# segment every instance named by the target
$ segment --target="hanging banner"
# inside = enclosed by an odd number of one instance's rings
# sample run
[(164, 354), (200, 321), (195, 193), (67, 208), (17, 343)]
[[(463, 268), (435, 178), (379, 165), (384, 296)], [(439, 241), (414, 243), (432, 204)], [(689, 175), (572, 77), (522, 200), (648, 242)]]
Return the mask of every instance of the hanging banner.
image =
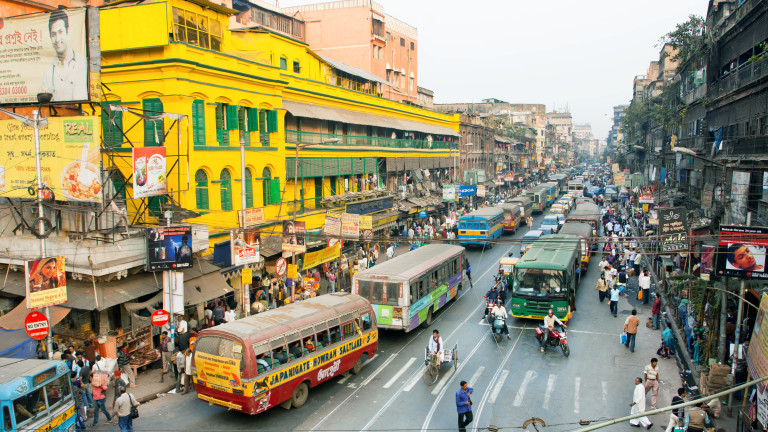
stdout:
[(456, 190), (455, 186), (451, 185), (447, 186), (443, 186), (443, 192), (442, 201), (447, 201), (452, 202), (456, 200)]
[(768, 272), (766, 272), (766, 252), (768, 248), (768, 227), (721, 226), (718, 245), (719, 249), (717, 264), (717, 275), (722, 276), (734, 277), (742, 279), (768, 279)]
[(298, 273), (298, 265), (292, 264), (288, 264), (287, 266), (287, 270), (286, 277), (289, 279), (293, 279), (293, 280), (297, 279)]
[(256, 228), (245, 228), (231, 231), (231, 236), (230, 240), (232, 259), (232, 264), (236, 266), (257, 263), (260, 261), (260, 231)]
[(476, 195), (479, 197), (485, 197), (486, 195), (486, 190), (485, 185), (477, 185), (476, 190)]
[(341, 237), (349, 239), (359, 239), (360, 227), (359, 215), (347, 213), (342, 213), (342, 218)]
[(248, 209), (239, 212), (241, 226), (249, 226), (258, 225), (262, 224), (266, 222), (263, 208), (254, 208), (252, 209)]
[(27, 309), (35, 309), (62, 304), (67, 302), (67, 293), (65, 271), (65, 258), (62, 256), (58, 257), (50, 257), (25, 262), (26, 300)]
[(341, 218), (341, 214), (332, 212), (327, 212), (325, 216), (325, 221), (323, 231), (324, 234), (328, 236), (337, 237), (341, 236), (341, 226), (342, 222)]
[[(100, 168), (100, 129), (98, 117), (90, 116), (81, 117), (48, 117), (49, 124), (40, 129), (40, 147), (42, 179), (45, 198), (55, 197), (58, 201), (75, 201), (102, 202), (102, 182)], [(16, 120), (0, 120), (0, 146), (3, 150), (0, 154), (0, 192), (4, 198), (31, 198), (36, 196), (35, 187), (36, 174), (34, 134), (32, 128), (23, 125)]]
[[(243, 285), (251, 285), (253, 282), (253, 270), (250, 268), (243, 268), (242, 271), (241, 277), (241, 281)], [(247, 304), (249, 303), (244, 303)]]
[[(749, 371), (752, 377), (762, 377), (768, 375), (768, 293), (762, 293), (760, 304), (755, 322), (753, 333), (749, 343), (749, 349), (747, 353), (747, 363)], [(762, 382), (757, 385), (762, 391), (766, 391), (766, 383)]]
[(359, 228), (361, 231), (366, 230), (371, 230), (373, 229), (373, 225), (372, 216), (360, 215), (359, 222)]
[(689, 247), (688, 243), (687, 220), (685, 209), (681, 207), (676, 207), (672, 208), (659, 208), (659, 228), (662, 253), (681, 252), (687, 252)]
[(306, 252), (305, 238), (306, 232), (306, 223), (302, 221), (283, 221), (282, 240), (282, 252), (301, 253)]
[(161, 146), (159, 147), (135, 147), (132, 149), (133, 163), (133, 196), (135, 199), (167, 194), (166, 148)]
[(192, 268), (193, 252), (191, 244), (192, 240), (192, 233), (191, 226), (177, 226), (173, 227), (169, 227), (147, 228), (147, 266), (149, 271), (154, 271), (171, 270), (185, 268)]
[(341, 246), (341, 242), (336, 242), (334, 245), (323, 249), (319, 251), (306, 253), (304, 258), (303, 267), (304, 270), (310, 269), (318, 266), (324, 263), (332, 261), (340, 257)]

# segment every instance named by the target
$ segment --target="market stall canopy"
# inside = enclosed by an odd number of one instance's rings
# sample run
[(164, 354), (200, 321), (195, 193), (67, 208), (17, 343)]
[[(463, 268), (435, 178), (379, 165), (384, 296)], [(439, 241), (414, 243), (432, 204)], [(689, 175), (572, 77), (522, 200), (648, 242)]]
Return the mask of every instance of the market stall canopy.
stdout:
[[(0, 328), (11, 330), (24, 329), (25, 325), (24, 324), (25, 319), (32, 310), (28, 309), (26, 305), (26, 301), (22, 301), (21, 303), (8, 313), (0, 317)], [(52, 327), (59, 323), (70, 311), (70, 309), (58, 306), (52, 306), (50, 309), (50, 314), (49, 325)]]

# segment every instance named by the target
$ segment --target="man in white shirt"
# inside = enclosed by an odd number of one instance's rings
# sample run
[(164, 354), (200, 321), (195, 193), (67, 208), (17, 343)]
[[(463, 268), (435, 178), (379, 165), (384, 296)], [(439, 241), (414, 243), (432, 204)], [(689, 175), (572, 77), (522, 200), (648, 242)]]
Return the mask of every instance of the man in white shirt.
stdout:
[(644, 387), (646, 393), (652, 389), (651, 403), (653, 409), (656, 409), (657, 399), (659, 387), (659, 383), (660, 375), (659, 377), (658, 358), (652, 358), (649, 364), (645, 366), (644, 371), (645, 384)]
[(388, 259), (392, 259), (395, 255), (395, 248), (393, 242), (392, 244), (391, 242), (386, 251), (386, 256), (387, 254)]
[[(631, 404), (631, 414), (633, 415), (645, 412), (646, 398), (646, 392), (642, 382), (643, 382), (642, 378), (635, 378), (635, 386), (633, 394), (633, 400)], [(640, 417), (630, 420), (630, 425), (637, 427), (642, 426), (650, 430), (653, 424), (650, 421), (647, 416)]]
[(87, 84), (88, 68), (86, 59), (72, 48), (69, 41), (69, 19), (65, 10), (55, 10), (49, 17), (49, 29), (50, 37), (53, 48), (56, 53), (56, 57), (45, 72), (41, 86), (44, 91), (52, 93), (52, 101), (61, 102), (87, 100), (88, 96), (88, 88)]
[(605, 225), (605, 229), (607, 233), (612, 233), (613, 231), (613, 223), (609, 220)]
[(502, 300), (497, 300), (493, 307), (491, 311), (491, 315), (495, 318), (500, 318), (504, 320), (503, 334), (507, 335), (508, 339), (511, 339), (511, 335), (509, 333), (506, 321), (508, 317), (506, 310), (501, 301)]
[(598, 265), (600, 272), (603, 273), (608, 266), (609, 268), (609, 264), (607, 260), (606, 256), (603, 256), (602, 259)]
[(435, 329), (432, 336), (429, 340), (428, 347), (428, 352), (431, 354), (436, 354), (438, 359), (439, 364), (443, 362), (444, 354), (443, 355), (444, 346), (443, 339), (439, 334), (439, 330)]
[(644, 269), (643, 273), (639, 277), (639, 285), (643, 292), (643, 303), (646, 304), (648, 303), (649, 294), (651, 283), (651, 279), (647, 269)]
[(554, 315), (552, 309), (548, 309), (548, 315), (544, 317), (544, 336), (541, 341), (541, 352), (544, 352), (545, 346), (550, 333), (554, 328), (555, 323), (559, 324), (565, 328), (568, 327)]
[(228, 305), (224, 314), (224, 321), (228, 323), (233, 322), (236, 320), (236, 314)]
[(177, 333), (181, 333), (179, 334), (186, 333), (188, 330), (188, 325), (186, 321), (184, 320), (182, 315), (177, 315), (177, 320), (176, 329)]

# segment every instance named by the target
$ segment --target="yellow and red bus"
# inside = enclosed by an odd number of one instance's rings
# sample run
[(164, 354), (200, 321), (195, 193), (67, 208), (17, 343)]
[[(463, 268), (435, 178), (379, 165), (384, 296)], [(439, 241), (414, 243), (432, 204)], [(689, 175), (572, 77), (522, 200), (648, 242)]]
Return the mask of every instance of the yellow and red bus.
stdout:
[(502, 209), (504, 213), (504, 226), (503, 231), (515, 233), (516, 231), (524, 221), (523, 208), (517, 203), (504, 203), (497, 206)]
[(378, 335), (375, 315), (368, 301), (357, 295), (341, 292), (320, 296), (207, 329), (199, 333), (194, 349), (192, 374), (198, 398), (206, 402), (250, 414), (259, 414), (279, 404), (286, 409), (301, 407), (307, 401), (310, 388), (350, 370), (356, 374), (360, 372), (364, 361), (374, 356), (378, 346)]

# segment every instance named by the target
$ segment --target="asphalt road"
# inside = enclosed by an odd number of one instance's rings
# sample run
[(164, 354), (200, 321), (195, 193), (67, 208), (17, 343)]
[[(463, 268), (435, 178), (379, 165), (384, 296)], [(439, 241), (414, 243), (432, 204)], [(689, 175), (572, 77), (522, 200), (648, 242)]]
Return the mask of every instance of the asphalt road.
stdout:
[[(467, 380), (474, 389), (472, 397), (475, 420), (469, 427), (480, 428), (495, 425), (507, 429), (522, 426), (526, 418), (539, 417), (549, 426), (539, 430), (562, 431), (578, 429), (578, 420), (616, 417), (628, 414), (634, 377), (640, 375), (653, 350), (656, 338), (639, 336), (636, 353), (632, 354), (617, 342), (622, 326), (632, 307), (624, 296), (620, 302), (618, 319), (609, 313), (607, 304), (599, 304), (595, 290), (599, 255), (595, 254), (588, 272), (583, 276), (577, 295), (577, 309), (567, 331), (572, 354), (567, 359), (559, 349), (550, 349), (541, 354), (532, 330), (538, 322), (512, 319), (510, 323), (511, 340), (503, 339), (496, 343), (482, 318), (482, 296), (492, 285), (499, 259), (510, 251), (519, 257), (519, 246), (510, 240), (520, 238), (529, 228), (524, 228), (515, 235), (504, 235), (500, 241), (510, 241), (487, 250), (469, 250), (468, 256), (473, 268), (474, 288), (465, 288), (456, 300), (438, 312), (430, 329), (420, 329), (411, 333), (380, 331), (379, 353), (367, 363), (360, 375), (343, 375), (310, 390), (309, 400), (303, 407), (287, 411), (278, 407), (257, 416), (249, 416), (204, 403), (193, 394), (164, 396), (142, 406), (141, 416), (134, 424), (137, 430), (170, 431), (258, 430), (263, 431), (334, 431), (457, 430), (455, 395), (461, 380)], [(439, 329), (447, 347), (458, 343), (459, 361), (457, 370), (451, 365), (443, 366), (437, 383), (430, 387), (422, 381), (424, 349), (432, 328)], [(605, 429), (613, 431), (634, 430), (626, 423)], [(535, 216), (535, 229), (543, 216)]]

